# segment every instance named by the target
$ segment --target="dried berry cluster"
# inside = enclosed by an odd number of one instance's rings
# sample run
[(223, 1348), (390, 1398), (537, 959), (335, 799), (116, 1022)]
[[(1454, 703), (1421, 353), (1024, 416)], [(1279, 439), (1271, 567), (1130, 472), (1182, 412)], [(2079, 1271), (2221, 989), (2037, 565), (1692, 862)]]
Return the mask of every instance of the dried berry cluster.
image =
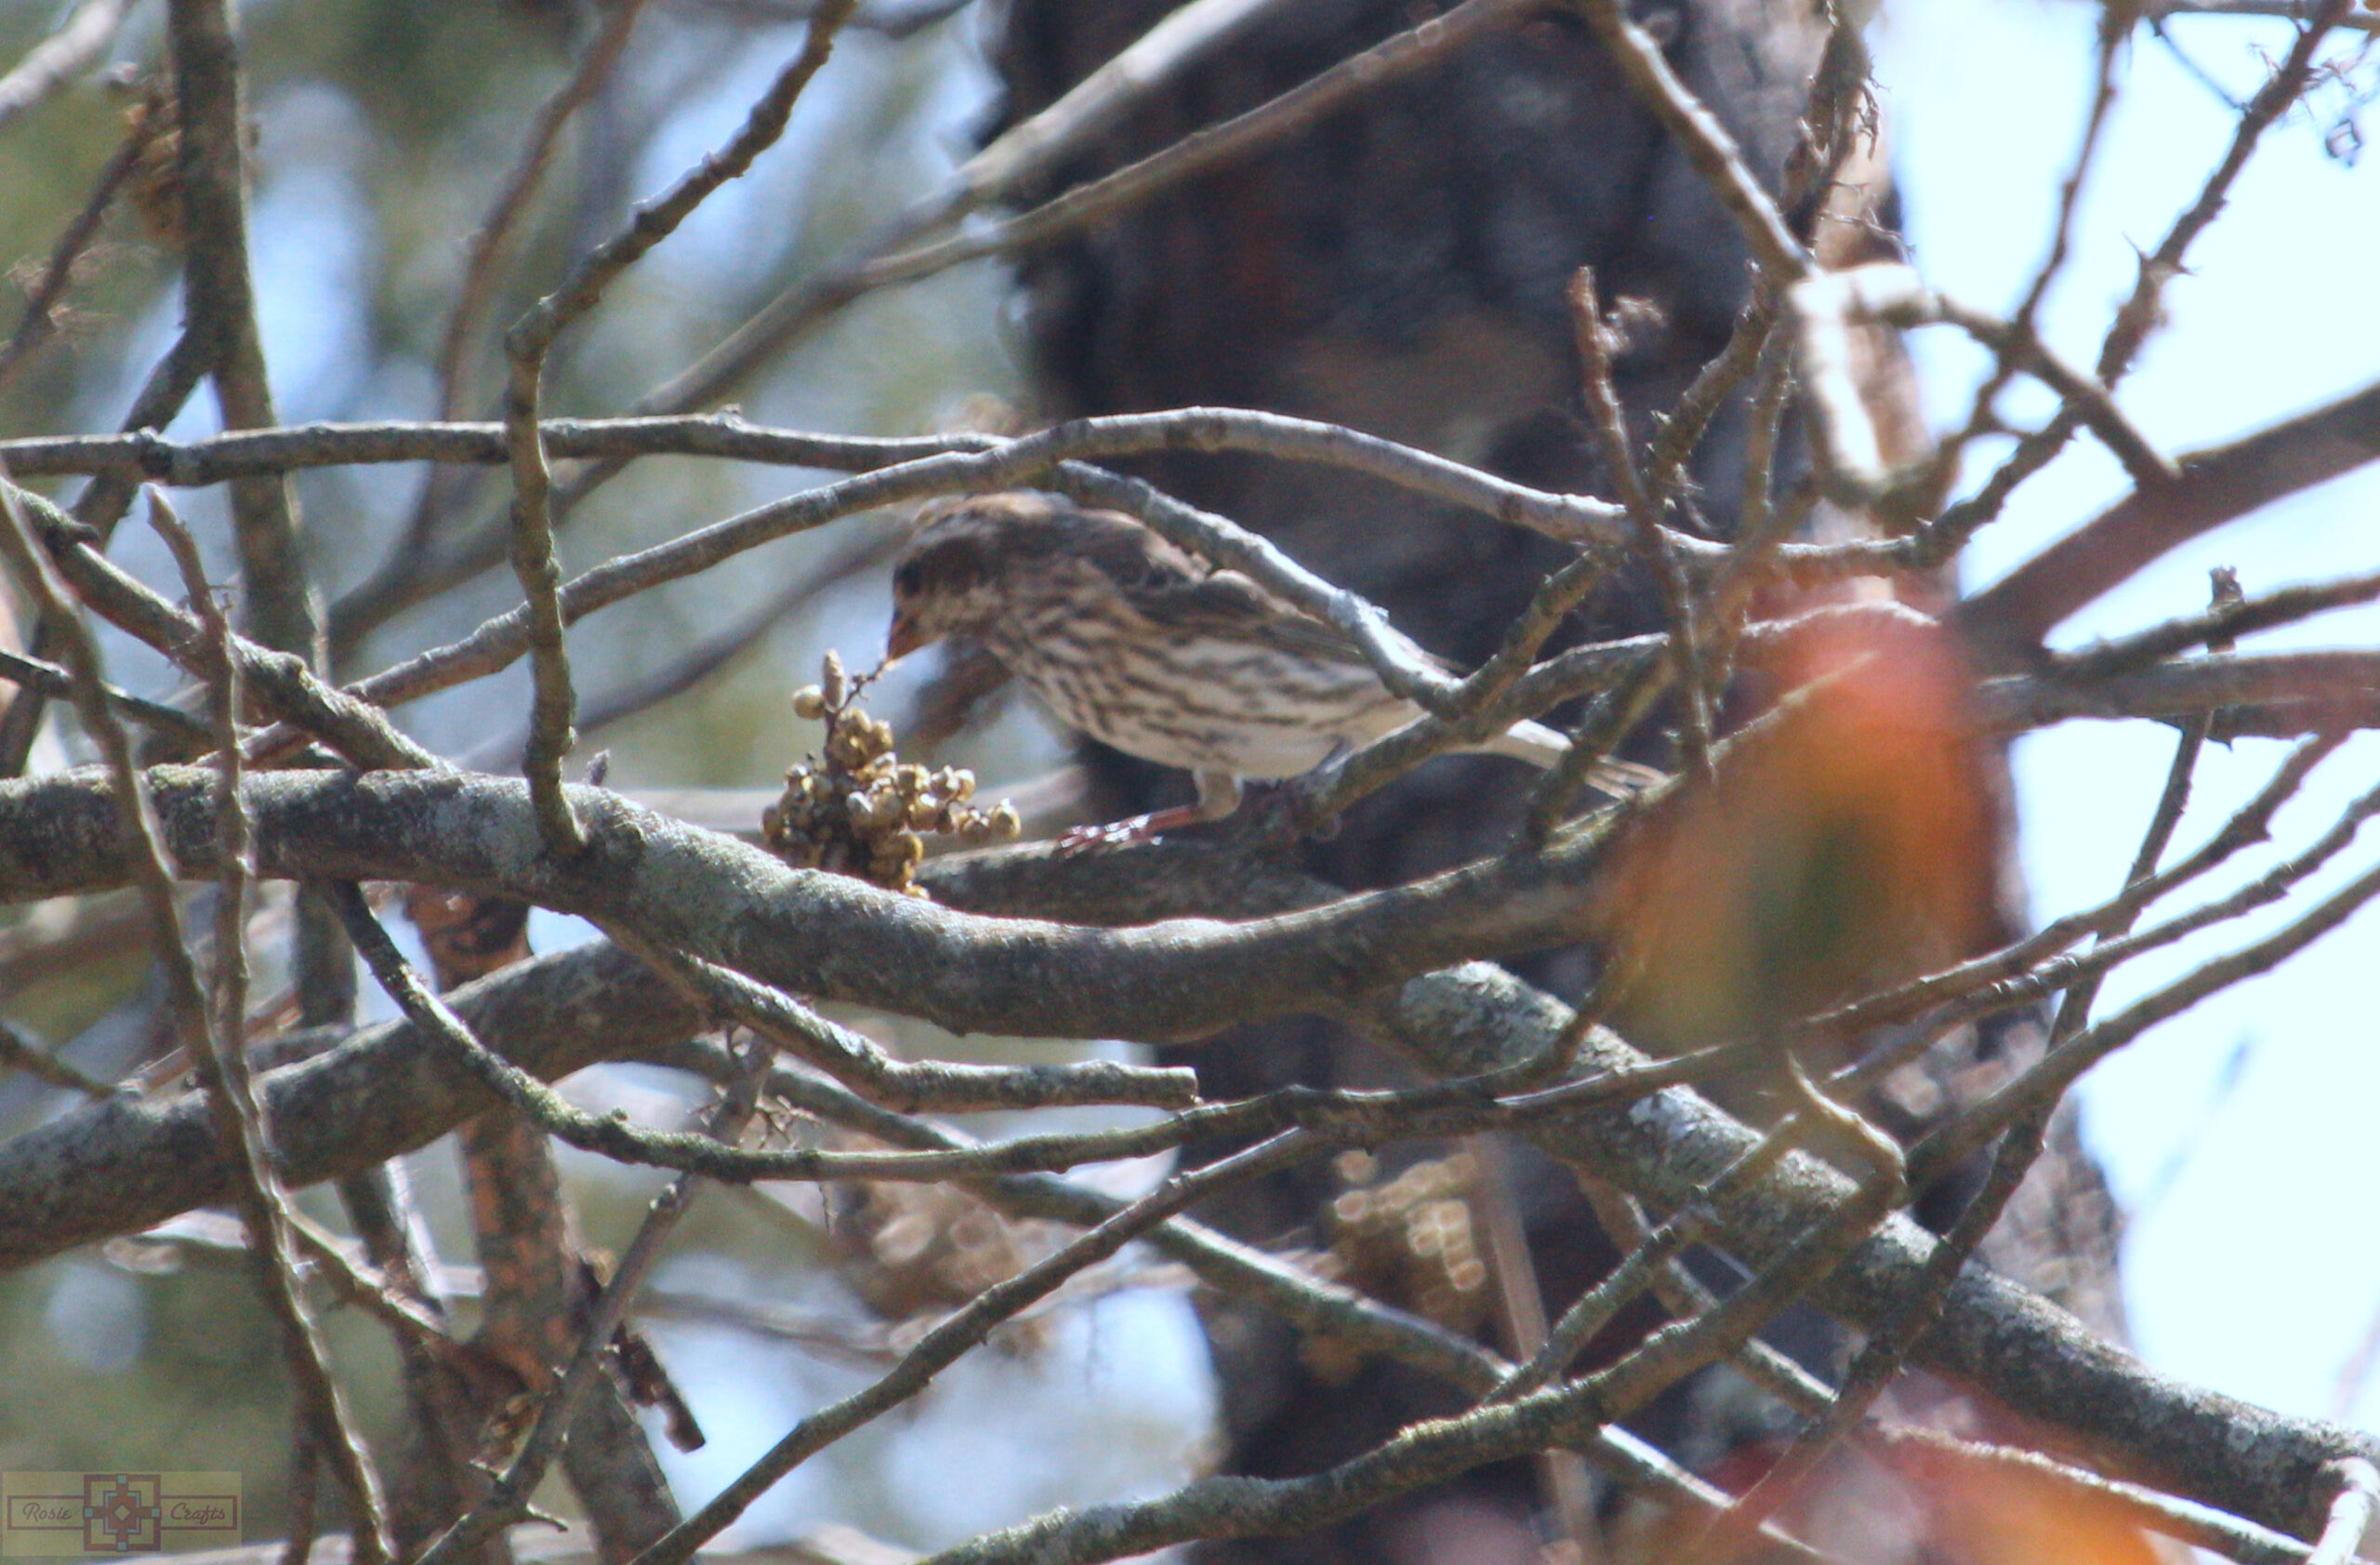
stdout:
[(971, 806), (975, 779), (965, 769), (934, 769), (897, 761), (891, 726), (859, 710), (855, 700), (866, 681), (848, 677), (838, 657), (830, 651), (823, 659), (821, 683), (794, 693), (795, 714), (827, 725), (823, 755), (788, 771), (783, 797), (763, 813), (763, 832), (770, 848), (793, 864), (856, 876), (890, 889), (923, 895), (911, 878), (925, 851), (920, 832), (952, 836), (971, 846), (1014, 839), (1022, 827), (1017, 811), (1006, 802), (986, 812)]
[[(1315, 1263), (1316, 1271), (1461, 1333), (1476, 1328), (1487, 1310), (1488, 1273), (1474, 1229), (1470, 1200), (1478, 1180), (1477, 1161), (1466, 1152), (1414, 1164), (1382, 1184), (1376, 1160), (1367, 1153), (1350, 1152), (1338, 1159), (1334, 1170), (1347, 1188), (1326, 1210), (1330, 1249)], [(1361, 1351), (1334, 1338), (1308, 1337), (1301, 1352), (1309, 1368), (1326, 1381), (1342, 1381), (1354, 1373), (1361, 1359)]]
[[(927, 1184), (865, 1182), (844, 1187), (837, 1196), (830, 1229), (841, 1274), (874, 1313), (905, 1328), (893, 1333), (896, 1345), (921, 1333), (926, 1326), (1015, 1275), (1053, 1246), (1051, 1233), (1043, 1224), (1012, 1222), (971, 1194), (949, 1187)], [(1030, 1317), (1010, 1321), (993, 1340), (1010, 1352), (1029, 1353), (1046, 1345), (1046, 1322)]]

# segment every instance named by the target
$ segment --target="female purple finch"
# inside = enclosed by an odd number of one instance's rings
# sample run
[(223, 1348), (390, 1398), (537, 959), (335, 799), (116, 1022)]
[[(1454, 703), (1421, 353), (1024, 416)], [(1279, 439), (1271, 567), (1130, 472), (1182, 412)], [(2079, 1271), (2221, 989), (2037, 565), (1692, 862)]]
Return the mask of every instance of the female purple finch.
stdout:
[[(1128, 841), (1231, 814), (1241, 799), (1240, 779), (1293, 777), (1424, 715), (1418, 705), (1389, 691), (1350, 639), (1231, 571), (1213, 569), (1129, 517), (1034, 491), (933, 502), (896, 564), (888, 657), (896, 659), (946, 636), (968, 636), (983, 644), (1058, 721), (1126, 753), (1193, 772), (1199, 802), (1092, 833), (1102, 841)], [(1527, 720), (1472, 749), (1550, 766), (1567, 748), (1560, 734)], [(1642, 785), (1646, 773), (1614, 765), (1598, 772), (1596, 785), (1615, 792)]]

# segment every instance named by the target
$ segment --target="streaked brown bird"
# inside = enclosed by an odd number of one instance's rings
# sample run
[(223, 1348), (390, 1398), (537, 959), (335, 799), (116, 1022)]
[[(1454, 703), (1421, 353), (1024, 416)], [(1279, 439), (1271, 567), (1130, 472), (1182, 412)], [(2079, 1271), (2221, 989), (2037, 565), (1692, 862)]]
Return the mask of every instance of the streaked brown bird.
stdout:
[[(895, 565), (888, 657), (895, 659), (949, 635), (977, 640), (1060, 722), (1127, 753), (1194, 773), (1198, 802), (1073, 839), (1125, 842), (1231, 814), (1241, 799), (1241, 779), (1293, 777), (1424, 715), (1416, 704), (1389, 691), (1350, 639), (1231, 571), (1212, 568), (1130, 518), (1035, 491), (932, 502)], [(1527, 721), (1472, 749), (1550, 766), (1567, 748), (1559, 733)], [(1620, 763), (1599, 769), (1594, 785), (1615, 793), (1640, 786), (1650, 774)]]

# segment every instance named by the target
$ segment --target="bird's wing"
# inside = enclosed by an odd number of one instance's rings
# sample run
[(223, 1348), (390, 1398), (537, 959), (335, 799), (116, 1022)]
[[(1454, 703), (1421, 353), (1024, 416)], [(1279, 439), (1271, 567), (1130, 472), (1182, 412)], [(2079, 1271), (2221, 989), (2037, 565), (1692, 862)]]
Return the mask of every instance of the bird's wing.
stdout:
[[(1124, 594), (1136, 609), (1159, 622), (1224, 640), (1250, 642), (1296, 657), (1356, 668), (1369, 668), (1368, 661), (1352, 638), (1332, 624), (1312, 617), (1236, 571), (1217, 570), (1198, 579), (1153, 578), (1124, 588)], [(1404, 643), (1408, 654), (1443, 670), (1449, 666), (1391, 630), (1389, 635)]]
[[(1369, 664), (1353, 640), (1335, 627), (1309, 616), (1235, 570), (1213, 568), (1137, 524), (1110, 512), (1083, 512), (1077, 549), (1111, 580), (1124, 602), (1148, 618), (1184, 632), (1259, 644), (1297, 657), (1361, 668)], [(1407, 640), (1406, 648), (1414, 657), (1444, 670), (1444, 662)]]

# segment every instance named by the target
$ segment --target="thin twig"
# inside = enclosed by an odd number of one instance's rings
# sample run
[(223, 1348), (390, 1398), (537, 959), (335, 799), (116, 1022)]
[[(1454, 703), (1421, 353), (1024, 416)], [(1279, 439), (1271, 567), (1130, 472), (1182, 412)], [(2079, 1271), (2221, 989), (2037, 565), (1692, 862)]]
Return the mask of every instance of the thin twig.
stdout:
[(2314, 906), (2275, 934), (2213, 960), (2081, 1034), (1952, 1121), (1929, 1134), (1910, 1155), (1914, 1183), (1934, 1179), (2040, 1103), (2056, 1098), (2093, 1065), (2156, 1026), (2210, 996), (2277, 966), (2342, 923), (2380, 893), (2380, 869), (2372, 869)]
[(2349, 1457), (2333, 1465), (2332, 1469), (2339, 1483), (2338, 1492), (2332, 1503), (2321, 1535), (2307, 1558), (2307, 1565), (2347, 1565), (2357, 1558), (2376, 1506), (2380, 1506), (2380, 1473), (2370, 1461)]
[[(321, 1344), (298, 1295), (278, 1222), (280, 1208), (240, 1041), (245, 976), (236, 954), (227, 961), (225, 990), (231, 998), (218, 1028), (183, 937), (164, 838), (125, 731), (107, 703), (99, 650), (73, 607), (66, 586), (36, 539), (13, 485), (0, 472), (0, 550), (41, 616), (60, 629), (67, 661), (75, 677), (74, 701), (87, 733), (101, 750), (129, 843), (132, 875), (145, 903), (165, 975), (168, 1005), (183, 1047), (199, 1062), (218, 1137), (231, 1157), (256, 1246), (260, 1286), (280, 1325), (300, 1403), (307, 1409), (364, 1524), (358, 1547), (359, 1560), (374, 1565), (390, 1557), (368, 1456), (355, 1440)], [(235, 805), (218, 813), (239, 823), (218, 826), (231, 847), (245, 855), (245, 814)], [(218, 730), (230, 725), (232, 696), (228, 675), (217, 694)], [(245, 895), (245, 856), (224, 871), (235, 903)]]
[[(1787, 1408), (1808, 1418), (1821, 1418), (1832, 1400), (1832, 1391), (1792, 1359), (1753, 1335), (1736, 1348), (1730, 1366)], [(1632, 1253), (1644, 1246), (1654, 1232), (1633, 1197), (1593, 1175), (1581, 1174), (1579, 1181), (1598, 1223), (1616, 1245), (1627, 1245)], [(1652, 1267), (1649, 1286), (1673, 1320), (1685, 1320), (1706, 1315), (1718, 1306), (1718, 1296), (1703, 1285), (1680, 1258), (1673, 1257)]]
[[(0, 469), (0, 495), (39, 527), (57, 569), (92, 611), (201, 679), (207, 665), (204, 630), (195, 616), (168, 603), (91, 546), (88, 530), (42, 497), (13, 484)], [(263, 647), (234, 633), (231, 643), (243, 683), (299, 731), (319, 738), (363, 767), (442, 768), (441, 759), (398, 731), (380, 710), (321, 681), (297, 655)]]
[(1982, 985), (2019, 976), (2049, 956), (2085, 938), (2111, 929), (2133, 913), (2222, 865), (2243, 849), (2268, 840), (2273, 817), (2298, 792), (2312, 771), (2343, 744), (2343, 736), (2326, 733), (2296, 745), (2263, 788), (2198, 849), (2176, 865), (2126, 888), (2099, 907), (2059, 918), (2022, 940), (1812, 1017), (1804, 1031), (1786, 1034), (1786, 1041), (1799, 1044), (1811, 1038), (1841, 1038), (1920, 1013), (1938, 1001), (1969, 993)]
[(81, 1094), (91, 1098), (103, 1099), (112, 1095), (113, 1090), (110, 1085), (86, 1074), (18, 1033), (15, 1029), (0, 1020), (0, 1068), (20, 1070), (50, 1085)]
[[(1145, 1241), (1224, 1293), (1253, 1302), (1303, 1332), (1336, 1338), (1476, 1394), (1491, 1386), (1511, 1366), (1471, 1339), (1304, 1270), (1282, 1256), (1234, 1240), (1188, 1218), (1176, 1217), (1150, 1231)], [(978, 1145), (974, 1139), (935, 1122), (882, 1108), (824, 1079), (781, 1067), (771, 1075), (770, 1096), (893, 1146), (914, 1150), (954, 1151)], [(965, 1186), (1012, 1217), (1056, 1221), (1088, 1228), (1123, 1211), (1125, 1200), (1046, 1175), (1009, 1175)], [(718, 1044), (698, 1042), (672, 1052), (669, 1062), (721, 1081), (732, 1079), (732, 1068)]]
[[(2077, 152), (2060, 186), (2049, 246), (2010, 323), (2014, 334), (2025, 340), (2036, 336), (2041, 308), (2069, 257), (2081, 194), (2102, 145), (2102, 135), (2118, 96), (2117, 61), (2140, 13), (2137, 0), (2101, 6), (2095, 55), (2094, 89)], [(1959, 429), (1940, 444), (1932, 459), (1936, 478), (1929, 487), (1946, 490), (1958, 472), (1961, 457), (1968, 444), (1995, 422), (1997, 399), (2018, 371), (2013, 357), (2001, 354), (1971, 399), (1968, 418)]]
[(133, 0), (83, 0), (60, 27), (0, 78), (0, 127), (18, 117), (99, 63), (115, 36)]
[[(214, 1016), (192, 1049), (222, 1144), (239, 1150), (244, 1213), (264, 1292), (283, 1329), (286, 1355), (311, 1428), (298, 1437), (309, 1461), (324, 1459), (337, 1476), (358, 1519), (355, 1551), (360, 1565), (389, 1559), (393, 1554), (379, 1483), (331, 1370), (320, 1330), (305, 1307), (295, 1273), (288, 1203), (273, 1173), (269, 1131), (245, 1048), (248, 970), (245, 950), (247, 908), (255, 875), (252, 823), (241, 798), (242, 767), (238, 724), (241, 693), (229, 624), (215, 601), (196, 543), (161, 494), (151, 493), (150, 524), (167, 545), (207, 639), (209, 703), (216, 735), (216, 903), (214, 925)], [(166, 953), (169, 965), (177, 965), (178, 945)], [(121, 730), (109, 749), (122, 748)]]
[(1175, 1174), (1157, 1188), (1013, 1277), (994, 1285), (929, 1331), (890, 1373), (869, 1386), (806, 1417), (717, 1497), (639, 1558), (633, 1565), (681, 1565), (762, 1494), (817, 1452), (922, 1391), (941, 1371), (984, 1340), (990, 1331), (1088, 1267), (1108, 1258), (1135, 1238), (1208, 1196), (1287, 1166), (1317, 1150), (1318, 1139), (1303, 1132), (1289, 1132), (1189, 1174)]
[(2217, 1510), (2134, 1484), (2112, 1479), (2031, 1451), (1956, 1439), (1936, 1430), (1871, 1425), (1859, 1432), (1858, 1442), (1886, 1459), (1917, 1457), (1929, 1465), (1919, 1475), (1923, 1482), (1937, 1463), (1943, 1478), (1954, 1480), (1962, 1468), (2019, 1478), (2064, 1503), (2079, 1500), (2090, 1505), (2113, 1505), (2135, 1524), (2247, 1565), (2306, 1565), (2308, 1548), (2297, 1540)]
[[(119, 428), (130, 432), (167, 423), (178, 414), (206, 372), (207, 346), (194, 325), (186, 325), (172, 346), (152, 369)], [(38, 689), (20, 689), (0, 722), (0, 778), (22, 775), (42, 727), (47, 697)], [(139, 485), (132, 476), (112, 474), (95, 478), (73, 506), (72, 520), (103, 543), (130, 504)], [(51, 656), (66, 633), (62, 628), (37, 619), (26, 650), (36, 657)], [(43, 511), (20, 494), (16, 502), (45, 522)], [(0, 456), (0, 471), (6, 471), (6, 458)]]
[(981, 232), (963, 233), (867, 262), (854, 280), (862, 291), (915, 280), (969, 260), (1017, 254), (1080, 230), (1220, 164), (1277, 142), (1371, 91), (1433, 64), (1478, 35), (1550, 4), (1552, 0), (1465, 0), (1452, 9), (1335, 64), (1279, 97), (1229, 120), (1188, 133), (1133, 164), (1068, 191), (1040, 206), (989, 225)]
[(2043, 1148), (2049, 1113), (2045, 1107), (2007, 1131), (1986, 1179), (1951, 1228), (1935, 1247), (1895, 1313), (1868, 1339), (1851, 1364), (1824, 1416), (1803, 1431), (1752, 1487), (1706, 1530), (1705, 1543), (1717, 1545), (1712, 1558), (1726, 1558), (1799, 1492), (1838, 1442), (1858, 1427), (1918, 1340), (1938, 1319), (1952, 1284), (1999, 1218)]
[[(613, 74), (643, 7), (644, 0), (616, 0), (568, 77), (538, 111), (516, 162), (469, 242), (465, 272), (441, 339), (436, 360), (439, 418), (454, 419), (469, 400), (468, 349), (485, 313), (514, 232), (543, 181), (563, 127)], [(418, 511), (407, 540), (416, 546), (426, 541), (427, 529)]]
[(1707, 780), (1711, 773), (1712, 701), (1695, 603), (1675, 552), (1667, 544), (1658, 498), (1637, 468), (1633, 444), (1613, 378), (1608, 338), (1591, 270), (1581, 268), (1573, 276), (1567, 294), (1583, 376), (1583, 397), (1607, 478), (1618, 489), (1633, 530), (1638, 556), (1653, 583), (1671, 630), (1670, 653), (1679, 675), (1684, 715), (1681, 737), (1689, 772)]
[(2141, 669), (2177, 653), (2380, 599), (2380, 570), (2321, 583), (2281, 589), (2266, 594), (2224, 602), (2202, 614), (2183, 617), (2124, 637), (2096, 643), (2073, 653), (2043, 660), (2042, 669), (2052, 677), (2084, 682)]
[(827, 1019), (792, 997), (740, 973), (622, 930), (614, 931), (614, 937), (684, 990), (705, 1010), (732, 1017), (870, 1100), (903, 1112), (1018, 1111), (1064, 1106), (1117, 1105), (1184, 1109), (1199, 1103), (1197, 1075), (1186, 1068), (1145, 1068), (1104, 1060), (1060, 1066), (1008, 1067), (895, 1059), (866, 1038)]
[(1832, 1267), (1888, 1209), (1880, 1202), (1896, 1183), (1881, 1172), (1717, 1307), (1695, 1320), (1665, 1328), (1620, 1362), (1584, 1381), (1474, 1409), (1459, 1417), (1410, 1423), (1390, 1441), (1309, 1478), (1268, 1480), (1239, 1477), (1201, 1480), (1157, 1500), (1056, 1512), (931, 1557), (930, 1565), (1088, 1565), (1183, 1542), (1308, 1531), (1477, 1466), (1584, 1439), (1594, 1429), (1628, 1415), (1661, 1390), (1740, 1346), (1781, 1306)]
[[(1631, 1247), (1615, 1270), (1573, 1304), (1550, 1333), (1543, 1351), (1499, 1383), (1488, 1399), (1508, 1400), (1551, 1384), (1566, 1371), (1568, 1363), (1639, 1293), (1676, 1268), (1677, 1256), (1710, 1232), (1715, 1205), (1764, 1177), (1805, 1139), (1818, 1122), (1844, 1126), (1857, 1121), (1800, 1077), (1805, 1103), (1827, 1105), (1821, 1116), (1796, 1112), (1783, 1118), (1658, 1227), (1645, 1230), (1628, 1208), (1615, 1208), (1613, 1239)], [(1875, 1164), (1898, 1178), (1897, 1151), (1878, 1151)], [(1707, 1313), (1712, 1302), (1698, 1298), (1691, 1308), (1678, 1310), (1681, 1320)], [(1861, 1123), (1858, 1144), (1871, 1148), (1884, 1145)]]
[(1948, 323), (1994, 351), (2002, 362), (2032, 375), (2062, 397), (2064, 413), (2095, 431), (2142, 489), (2158, 489), (2180, 477), (2179, 469), (2130, 423), (2105, 387), (2066, 364), (2028, 330), (1965, 306), (1924, 285), (1912, 268), (1896, 263), (1874, 263), (1807, 276), (1786, 293), (1797, 324), (1796, 347), (1801, 378), (1812, 410), (1814, 444), (1833, 492), (1849, 503), (1862, 503), (1884, 494), (1889, 486), (1873, 425), (1858, 380), (1852, 329), (1877, 323), (1905, 327)]
[(1737, 144), (1718, 119), (1680, 80), (1652, 36), (1630, 18), (1619, 0), (1571, 0), (1587, 18), (1639, 102), (1652, 113), (1682, 150), (1705, 186), (1733, 219), (1765, 276), (1777, 286), (1797, 281), (1811, 272), (1815, 264), (1756, 176), (1746, 166)]
[[(802, 333), (868, 291), (863, 274), (872, 262), (986, 205), (1004, 200), (1073, 156), (1093, 137), (1280, 0), (1197, 0), (1166, 15), (1139, 40), (1045, 110), (1004, 132), (934, 192), (896, 216), (837, 261), (781, 292), (692, 366), (636, 403), (638, 412), (682, 414), (716, 400), (763, 365), (775, 362)], [(449, 559), (420, 569), (394, 559), (343, 599), (334, 611), (335, 643), (343, 649), (409, 605), (494, 566), (505, 556), (504, 528), (488, 528), (465, 542)], [(558, 525), (569, 518), (581, 501), (621, 471), (617, 456), (604, 455), (561, 489), (554, 507)], [(803, 20), (815, 20), (815, 4), (802, 7)], [(866, 25), (864, 11), (845, 26)]]
[[(645, 0), (622, 0), (614, 6), (566, 80), (538, 111), (515, 164), (469, 241), (465, 271), (443, 330), (435, 361), (438, 417), (453, 420), (470, 399), (469, 349), (490, 304), (513, 234), (542, 183), (565, 124), (591, 99), (615, 69)], [(358, 591), (393, 590), (390, 577), (408, 576), (422, 564), (444, 499), (444, 467), (433, 466), (426, 475), (409, 524), (377, 572)]]
[[(2364, 824), (2380, 813), (2380, 788), (2354, 800), (2334, 824), (2302, 853), (2284, 860), (2237, 889), (2138, 934), (2104, 937), (2088, 953), (2059, 957), (2004, 978), (1969, 988), (1963, 997), (1927, 1015), (1905, 1038), (1893, 1040), (1837, 1075), (1845, 1082), (1871, 1081), (1915, 1056), (1950, 1028), (1980, 1017), (2037, 1001), (2058, 990), (2096, 983), (2115, 967), (2206, 929), (2280, 901), (2351, 843)], [(2129, 923), (2133, 912), (2154, 897), (2152, 887), (2166, 877), (2153, 877), (2138, 890), (2110, 901), (2101, 920), (2110, 930)]]
[[(1485, 1244), (1500, 1325), (1515, 1356), (1531, 1359), (1545, 1348), (1548, 1333), (1544, 1296), (1515, 1187), (1515, 1172), (1506, 1147), (1495, 1138), (1482, 1136), (1470, 1141), (1480, 1173), (1468, 1197)], [(1554, 1544), (1567, 1545), (1575, 1565), (1605, 1565), (1606, 1550), (1596, 1513), (1591, 1479), (1581, 1454), (1569, 1450), (1549, 1449), (1539, 1453), (1536, 1464)]]
[(2318, 733), (2380, 726), (2380, 652), (2321, 651), (2303, 653), (2174, 658), (2134, 670), (2069, 678), (2057, 661), (2042, 674), (1989, 679), (1974, 690), (1969, 702), (1977, 726), (1982, 732), (2005, 734), (2041, 728), (2075, 719), (2156, 719), (2184, 725), (2219, 711), (2226, 735), (2296, 737)]
[(575, 742), (575, 703), (565, 641), (560, 570), (553, 545), (549, 468), (541, 439), (540, 405), (545, 361), (561, 332), (597, 303), (612, 282), (675, 231), (710, 194), (745, 173), (760, 153), (780, 139), (800, 95), (826, 62), (838, 33), (856, 7), (856, 0), (823, 0), (799, 52), (753, 107), (736, 135), (660, 197), (637, 210), (625, 231), (592, 252), (563, 285), (523, 313), (505, 337), (509, 370), (505, 411), (513, 482), (512, 564), (525, 598), (525, 632), (535, 691), (530, 736), (522, 763), (547, 842), (555, 853), (570, 857), (586, 850), (587, 835), (562, 789), (561, 768)]
[[(501, 1530), (531, 1517), (531, 1498), (560, 1449), (587, 1394), (605, 1371), (603, 1360), (641, 1287), (691, 1204), (697, 1188), (697, 1175), (682, 1174), (656, 1196), (588, 1316), (577, 1351), (548, 1394), (510, 1465), (484, 1496), (420, 1555), (416, 1565), (453, 1565), (468, 1558)], [(767, 1077), (768, 1052), (756, 1044), (747, 1050), (739, 1077), (714, 1107), (704, 1132), (726, 1147), (737, 1145), (755, 1112)]]
[[(870, 566), (880, 566), (897, 546), (896, 540), (872, 534), (849, 540), (787, 580), (740, 617), (682, 650), (673, 660), (590, 697), (579, 714), (578, 726), (583, 737), (635, 717), (666, 701), (693, 690), (731, 664), (785, 621), (789, 614)], [(518, 731), (475, 747), (461, 759), (468, 765), (483, 756), (512, 756), (521, 752), (528, 736)], [(760, 818), (756, 805), (747, 824)]]
[[(2315, 57), (2324, 38), (2350, 10), (2352, 0), (2318, 0), (2293, 47), (2242, 113), (2223, 159), (2209, 176), (2191, 206), (2179, 215), (2155, 250), (2141, 257), (2134, 292), (2118, 310), (2105, 336), (2093, 378), (2110, 391), (2129, 369), (2162, 315), (2161, 301), (2165, 285), (2183, 273), (2189, 245), (2228, 204), (2231, 189), (2267, 131), (2299, 99), (2314, 79)], [(1997, 516), (2015, 489), (2060, 453), (2082, 423), (2081, 410), (2069, 403), (2041, 431), (2024, 439), (1974, 495), (1952, 505), (1917, 536), (1926, 554), (1939, 562), (1953, 557), (1978, 530)]]
[[(185, 755), (198, 754), (212, 747), (215, 730), (205, 722), (182, 710), (108, 685), (103, 692), (111, 706), (123, 716), (174, 740), (177, 749)], [(55, 664), (0, 648), (0, 679), (54, 698), (72, 696), (73, 679), (66, 670)]]
[[(185, 241), (184, 288), (187, 316), (206, 347), (209, 371), (226, 429), (262, 429), (278, 425), (258, 324), (249, 254), (244, 142), (247, 126), (243, 69), (227, 0), (167, 0), (178, 133), (178, 173)], [(318, 664), (320, 617), (301, 551), (299, 518), (295, 490), (284, 476), (236, 480), (230, 485), (232, 529), (244, 582), (243, 618), (246, 635), (266, 646)]]
[(84, 206), (60, 235), (37, 281), (27, 291), (27, 301), (17, 328), (5, 348), (0, 348), (0, 386), (4, 386), (57, 330), (59, 304), (73, 283), (77, 263), (88, 249), (118, 192), (138, 165), (149, 143), (144, 130), (137, 128), (128, 134), (99, 176)]

